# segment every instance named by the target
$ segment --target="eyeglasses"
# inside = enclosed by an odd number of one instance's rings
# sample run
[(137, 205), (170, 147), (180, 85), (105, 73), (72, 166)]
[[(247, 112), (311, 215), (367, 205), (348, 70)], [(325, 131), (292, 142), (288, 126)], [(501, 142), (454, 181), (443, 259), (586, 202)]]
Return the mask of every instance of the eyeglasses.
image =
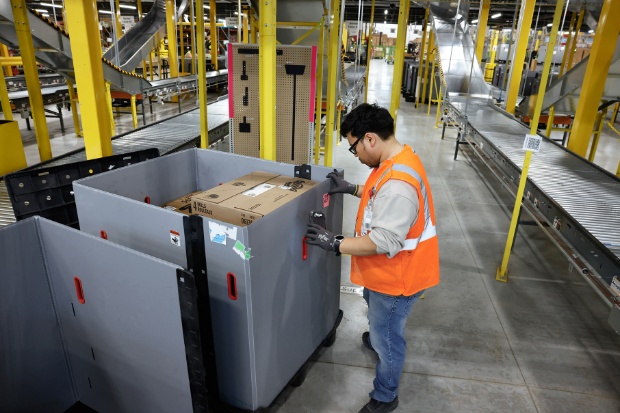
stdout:
[(354, 155), (357, 155), (357, 152), (356, 147), (361, 140), (366, 136), (364, 135), (360, 136), (362, 137), (357, 138), (357, 140), (352, 144), (348, 150), (350, 150), (348, 151)]

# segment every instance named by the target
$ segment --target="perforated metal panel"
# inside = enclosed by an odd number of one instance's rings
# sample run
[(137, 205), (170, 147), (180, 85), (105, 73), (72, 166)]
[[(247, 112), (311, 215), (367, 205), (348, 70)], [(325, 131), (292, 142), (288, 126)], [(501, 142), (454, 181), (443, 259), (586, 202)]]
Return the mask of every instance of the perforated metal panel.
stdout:
[[(309, 162), (311, 144), (313, 136), (313, 107), (316, 65), (316, 48), (304, 46), (278, 46), (276, 57), (276, 89), (277, 93), (276, 110), (276, 161), (302, 165)], [(232, 98), (230, 105), (232, 147), (233, 153), (249, 156), (260, 157), (259, 63), (258, 45), (238, 44), (231, 44), (229, 50), (229, 91)]]

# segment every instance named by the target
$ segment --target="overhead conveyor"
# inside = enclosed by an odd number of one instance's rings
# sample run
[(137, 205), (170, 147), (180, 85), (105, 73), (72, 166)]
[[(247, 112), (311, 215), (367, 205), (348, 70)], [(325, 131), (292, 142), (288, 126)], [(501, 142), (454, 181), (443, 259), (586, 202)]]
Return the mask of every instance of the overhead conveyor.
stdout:
[[(613, 278), (620, 275), (620, 179), (551, 140), (543, 139), (540, 151), (532, 157), (522, 205), (567, 257), (613, 308), (609, 322), (620, 332), (619, 308), (620, 301), (610, 288)], [(525, 137), (530, 131), (528, 127), (503, 110), (495, 106), (485, 83), (474, 52), (473, 41), (469, 35), (466, 21), (458, 16), (467, 16), (467, 10), (456, 10), (456, 3), (430, 3), (442, 67), (447, 86), (443, 107), (446, 112), (444, 120), (457, 122), (459, 130), (455, 155), (456, 160), (459, 147), (466, 143), (509, 190), (516, 194), (526, 153), (523, 147)]]

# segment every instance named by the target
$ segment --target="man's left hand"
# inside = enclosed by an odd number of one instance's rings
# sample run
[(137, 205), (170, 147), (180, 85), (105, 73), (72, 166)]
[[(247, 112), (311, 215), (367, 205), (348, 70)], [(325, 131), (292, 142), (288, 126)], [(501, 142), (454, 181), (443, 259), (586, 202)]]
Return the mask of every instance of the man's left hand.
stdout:
[(336, 235), (317, 224), (308, 224), (308, 227), (306, 235), (306, 242), (311, 245), (316, 245), (327, 251), (335, 252), (335, 245)]

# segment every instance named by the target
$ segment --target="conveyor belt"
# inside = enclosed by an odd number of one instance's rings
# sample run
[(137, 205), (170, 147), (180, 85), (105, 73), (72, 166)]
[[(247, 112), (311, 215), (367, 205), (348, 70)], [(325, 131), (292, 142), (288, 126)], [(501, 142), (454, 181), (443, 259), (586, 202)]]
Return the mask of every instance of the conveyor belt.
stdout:
[[(200, 139), (200, 110), (197, 108), (159, 122), (151, 124), (113, 138), (112, 143), (114, 154), (119, 154), (137, 151), (150, 148), (158, 148), (161, 155), (197, 146)], [(224, 98), (209, 104), (208, 109), (209, 141), (211, 146), (228, 135), (229, 125), (228, 98)], [(25, 169), (34, 169), (82, 161), (86, 159), (85, 149), (79, 149)], [(13, 211), (4, 182), (0, 180), (0, 227), (7, 225), (15, 221)]]
[[(555, 227), (564, 238), (609, 285), (613, 276), (620, 276), (620, 180), (608, 172), (576, 155), (550, 140), (543, 139), (541, 150), (532, 156), (525, 199), (544, 216), (550, 225)], [(493, 162), (512, 183), (517, 184), (526, 152), (522, 148), (525, 136), (530, 129), (488, 103), (486, 99), (471, 98), (450, 96), (449, 107), (453, 117), (461, 121), (463, 137), (473, 145), (476, 151)], [(466, 123), (464, 117), (466, 104)]]
[[(61, 102), (69, 98), (68, 87), (66, 84), (60, 84), (56, 86), (41, 87), (41, 94), (45, 105)], [(16, 110), (25, 109), (29, 107), (29, 95), (27, 90), (22, 90), (20, 91), (9, 92), (9, 99), (15, 106)]]

